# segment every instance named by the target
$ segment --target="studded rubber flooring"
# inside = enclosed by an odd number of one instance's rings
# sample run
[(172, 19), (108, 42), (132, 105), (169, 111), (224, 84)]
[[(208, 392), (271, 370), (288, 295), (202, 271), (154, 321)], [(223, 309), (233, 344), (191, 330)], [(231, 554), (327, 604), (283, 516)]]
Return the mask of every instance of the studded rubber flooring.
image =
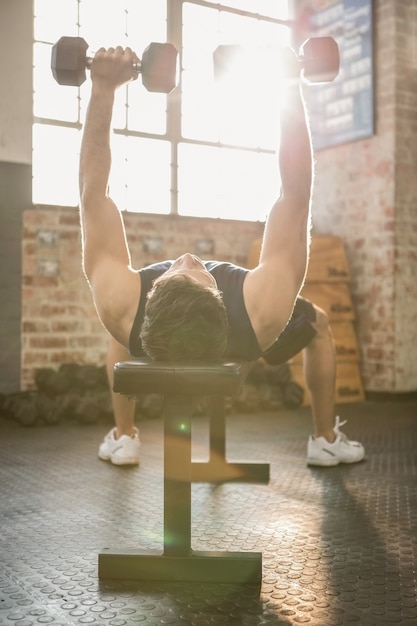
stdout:
[[(140, 422), (142, 444), (141, 465), (137, 468), (117, 468), (96, 458), (97, 446), (110, 425), (39, 427), (31, 429), (0, 421), (0, 624), (9, 626), (58, 625), (153, 626), (171, 624), (198, 626), (246, 625), (379, 626), (394, 624), (417, 626), (417, 403), (369, 403), (342, 406), (340, 411), (348, 436), (361, 440), (366, 447), (367, 460), (357, 465), (315, 469), (305, 466), (305, 447), (310, 428), (309, 410), (282, 411), (276, 414), (235, 415), (228, 418), (228, 458), (271, 463), (271, 479), (268, 485), (225, 483), (220, 485), (194, 484), (192, 492), (192, 533), (194, 549), (252, 551), (263, 552), (263, 578), (261, 588), (218, 584), (100, 582), (97, 573), (98, 553), (107, 545), (125, 548), (162, 549), (162, 425), (160, 420)], [(207, 447), (207, 424), (204, 418), (195, 418), (193, 451), (194, 459), (204, 458)]]

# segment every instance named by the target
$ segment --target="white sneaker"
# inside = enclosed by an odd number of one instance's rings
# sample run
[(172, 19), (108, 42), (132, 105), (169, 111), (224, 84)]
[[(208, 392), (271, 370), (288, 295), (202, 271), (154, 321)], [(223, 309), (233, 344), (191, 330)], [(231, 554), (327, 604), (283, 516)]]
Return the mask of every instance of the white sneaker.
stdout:
[(115, 438), (116, 428), (112, 428), (101, 443), (99, 447), (98, 455), (101, 460), (109, 461), (116, 465), (128, 465), (139, 464), (139, 451), (140, 443), (138, 430), (135, 427), (135, 432), (133, 436), (123, 435), (117, 439)]
[(316, 437), (310, 436), (307, 449), (307, 464), (319, 466), (335, 466), (341, 463), (354, 463), (363, 460), (365, 453), (364, 447), (358, 442), (349, 440), (344, 433), (340, 432), (339, 427), (344, 425), (346, 421), (340, 423), (338, 415), (334, 429), (336, 436), (334, 443), (329, 443), (325, 437)]

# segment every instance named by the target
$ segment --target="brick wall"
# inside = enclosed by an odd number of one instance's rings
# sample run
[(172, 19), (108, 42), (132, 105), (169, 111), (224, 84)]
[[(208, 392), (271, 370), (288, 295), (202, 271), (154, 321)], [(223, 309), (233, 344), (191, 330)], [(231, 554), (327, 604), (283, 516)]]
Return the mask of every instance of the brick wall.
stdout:
[[(357, 314), (356, 327), (361, 349), (361, 370), (366, 391), (399, 393), (417, 390), (417, 331), (417, 84), (417, 2), (405, 0), (374, 0), (375, 102), (375, 135), (370, 138), (318, 152), (313, 207), (313, 223), (317, 234), (332, 234), (342, 237), (345, 242), (352, 275), (351, 289)], [(316, 0), (317, 8), (332, 3)]]
[[(65, 362), (102, 365), (105, 361), (107, 336), (96, 315), (89, 289), (81, 269), (81, 252), (78, 213), (75, 209), (35, 207), (24, 212), (23, 218), (22, 335), (22, 388), (30, 388), (33, 384), (34, 370), (41, 367), (56, 367)], [(126, 229), (132, 256), (132, 266), (137, 267), (168, 258), (176, 258), (186, 251), (194, 252), (205, 258), (217, 258), (245, 265), (251, 241), (262, 234), (263, 226), (259, 223), (131, 214), (125, 214)]]
[(395, 174), (395, 243), (393, 256), (395, 301), (394, 312), (395, 346), (394, 389), (399, 390), (417, 389), (417, 358), (416, 354), (417, 336), (417, 114), (417, 1), (409, 2), (404, 1), (396, 3), (395, 22), (397, 48), (395, 73), (396, 77), (396, 111)]

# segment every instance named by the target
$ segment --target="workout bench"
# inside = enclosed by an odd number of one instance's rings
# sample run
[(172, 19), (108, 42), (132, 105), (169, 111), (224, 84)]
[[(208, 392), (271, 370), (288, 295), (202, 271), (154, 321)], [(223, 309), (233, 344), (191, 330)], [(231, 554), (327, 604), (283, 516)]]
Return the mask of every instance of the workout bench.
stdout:
[[(210, 552), (194, 551), (191, 547), (191, 482), (225, 482), (232, 481), (265, 483), (269, 482), (269, 464), (230, 462), (226, 460), (225, 423), (225, 397), (236, 395), (244, 381), (248, 370), (248, 365), (240, 363), (206, 364), (182, 364), (155, 362), (146, 358), (116, 363), (114, 371), (114, 392), (132, 396), (147, 393), (158, 393), (164, 395), (164, 548), (162, 553), (104, 549), (99, 555), (98, 571), (100, 579), (123, 579), (127, 580), (247, 583), (260, 584), (262, 576), (262, 553), (223, 552), (219, 551)], [(197, 400), (206, 395), (209, 399), (210, 455), (208, 462), (194, 462), (191, 458), (191, 422)]]

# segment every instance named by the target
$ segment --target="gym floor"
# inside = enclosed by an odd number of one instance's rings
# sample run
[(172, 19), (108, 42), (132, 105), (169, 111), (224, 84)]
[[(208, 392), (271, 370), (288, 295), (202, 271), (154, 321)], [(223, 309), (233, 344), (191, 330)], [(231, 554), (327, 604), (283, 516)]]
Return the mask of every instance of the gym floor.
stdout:
[[(351, 438), (363, 441), (368, 457), (360, 464), (330, 468), (308, 468), (305, 463), (307, 438), (311, 427), (308, 409), (251, 415), (233, 415), (228, 418), (228, 459), (271, 463), (271, 479), (268, 485), (226, 483), (219, 485), (193, 484), (193, 549), (263, 552), (263, 580), (260, 588), (213, 584), (100, 582), (97, 575), (98, 553), (106, 546), (144, 550), (162, 548), (162, 503), (163, 493), (162, 424), (160, 419), (139, 422), (142, 442), (141, 466), (133, 468), (118, 468), (97, 459), (97, 447), (110, 424), (78, 426), (72, 424), (26, 428), (0, 420), (1, 443), (0, 466), (0, 624), (16, 626), (86, 624), (119, 626), (180, 624), (194, 626), (248, 625), (373, 626), (396, 624), (415, 626), (417, 620), (417, 402), (369, 402), (339, 406), (341, 418), (349, 421), (343, 429)], [(193, 421), (193, 458), (202, 459), (207, 451), (207, 419), (201, 416)]]

